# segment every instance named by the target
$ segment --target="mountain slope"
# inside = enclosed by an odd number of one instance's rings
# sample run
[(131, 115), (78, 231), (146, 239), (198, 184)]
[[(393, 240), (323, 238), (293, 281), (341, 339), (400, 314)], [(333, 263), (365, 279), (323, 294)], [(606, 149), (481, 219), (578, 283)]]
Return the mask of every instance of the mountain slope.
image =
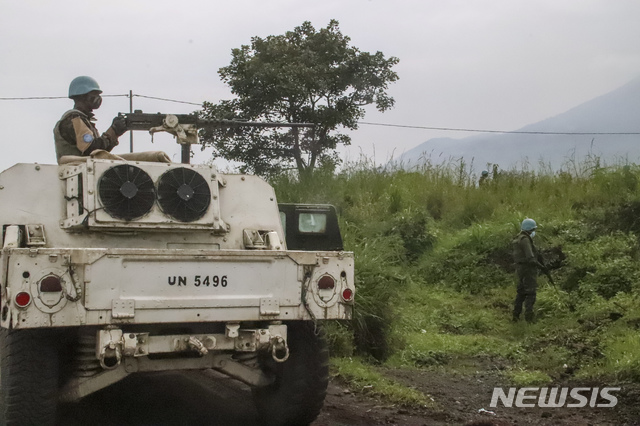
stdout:
[[(527, 162), (536, 167), (540, 160), (558, 170), (571, 159), (579, 161), (590, 153), (600, 156), (607, 163), (629, 160), (636, 163), (640, 158), (640, 135), (552, 135), (502, 134), (484, 133), (461, 139), (443, 138), (431, 139), (404, 153), (397, 161), (407, 169), (421, 164), (427, 157), (433, 162), (440, 162), (455, 158), (464, 158), (467, 163), (473, 162), (476, 171), (487, 167), (487, 163), (498, 164), (504, 169)], [(640, 76), (620, 88), (586, 102), (561, 114), (524, 127), (517, 130), (528, 132), (620, 132), (640, 133)]]

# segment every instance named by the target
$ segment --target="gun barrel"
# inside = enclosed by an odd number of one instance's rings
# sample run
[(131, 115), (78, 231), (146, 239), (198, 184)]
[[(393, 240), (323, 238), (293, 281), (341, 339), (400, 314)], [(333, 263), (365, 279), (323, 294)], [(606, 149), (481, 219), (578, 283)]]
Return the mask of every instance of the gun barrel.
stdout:
[[(207, 120), (199, 119), (195, 114), (171, 114), (179, 119), (177, 123), (193, 125), (197, 128), (226, 128), (245, 127), (276, 128), (283, 127), (296, 128), (305, 127), (310, 128), (315, 127), (315, 123), (292, 123), (270, 122), (257, 122), (237, 120)], [(163, 126), (164, 120), (168, 114), (157, 113), (155, 114), (138, 111), (131, 113), (119, 113), (125, 118), (127, 125), (127, 130), (148, 130), (155, 127)]]
[(208, 127), (258, 127), (271, 128), (288, 127), (293, 128), (306, 127), (310, 128), (315, 127), (315, 123), (295, 123), (273, 122), (257, 122), (237, 120), (199, 120), (196, 125), (201, 128)]
[(550, 271), (547, 270), (544, 272), (550, 283), (554, 286), (556, 285), (550, 272)]

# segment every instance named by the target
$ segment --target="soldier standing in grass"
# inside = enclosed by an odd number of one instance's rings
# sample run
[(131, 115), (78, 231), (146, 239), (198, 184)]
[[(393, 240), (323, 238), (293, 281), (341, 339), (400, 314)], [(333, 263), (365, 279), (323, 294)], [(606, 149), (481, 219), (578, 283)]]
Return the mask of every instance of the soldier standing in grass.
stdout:
[(483, 186), (487, 181), (489, 176), (489, 172), (487, 170), (483, 170), (481, 173), (481, 176), (478, 183), (479, 186)]
[(512, 243), (514, 260), (516, 267), (518, 281), (517, 288), (517, 295), (514, 302), (513, 321), (518, 321), (521, 313), (523, 303), (525, 308), (525, 320), (532, 323), (534, 319), (533, 307), (536, 300), (538, 268), (546, 272), (546, 268), (538, 259), (538, 254), (532, 239), (535, 235), (535, 231), (537, 227), (536, 222), (532, 219), (526, 218), (521, 225), (521, 231)]

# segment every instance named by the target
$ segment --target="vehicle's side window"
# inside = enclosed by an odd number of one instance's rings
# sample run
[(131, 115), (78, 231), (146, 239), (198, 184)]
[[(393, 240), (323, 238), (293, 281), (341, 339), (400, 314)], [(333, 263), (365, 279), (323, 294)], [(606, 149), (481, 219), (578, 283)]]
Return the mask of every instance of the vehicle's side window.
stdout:
[(299, 232), (303, 233), (322, 234), (326, 232), (327, 220), (327, 215), (323, 213), (299, 213), (298, 226)]
[(343, 250), (343, 244), (339, 228), (336, 209), (333, 206), (324, 204), (295, 204), (279, 203), (280, 217), (285, 233), (286, 242), (288, 250), (303, 250), (310, 251), (315, 250), (338, 251)]

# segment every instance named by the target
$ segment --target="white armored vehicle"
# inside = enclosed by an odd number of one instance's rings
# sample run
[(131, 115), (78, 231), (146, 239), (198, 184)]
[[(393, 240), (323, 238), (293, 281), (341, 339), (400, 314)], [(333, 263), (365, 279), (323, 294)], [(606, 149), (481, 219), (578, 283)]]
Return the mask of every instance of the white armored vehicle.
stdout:
[(88, 158), (65, 165), (18, 164), (0, 173), (0, 223), (2, 232), (0, 262), (0, 424), (54, 424), (57, 403), (77, 401), (134, 373), (174, 370), (201, 370), (214, 369), (251, 386), (256, 407), (265, 424), (301, 425), (313, 422), (322, 407), (328, 381), (328, 352), (319, 321), (351, 319), (354, 293), (353, 253), (343, 252), (335, 211), (328, 205), (278, 205), (272, 187), (256, 176), (223, 174), (210, 165), (173, 164)]

